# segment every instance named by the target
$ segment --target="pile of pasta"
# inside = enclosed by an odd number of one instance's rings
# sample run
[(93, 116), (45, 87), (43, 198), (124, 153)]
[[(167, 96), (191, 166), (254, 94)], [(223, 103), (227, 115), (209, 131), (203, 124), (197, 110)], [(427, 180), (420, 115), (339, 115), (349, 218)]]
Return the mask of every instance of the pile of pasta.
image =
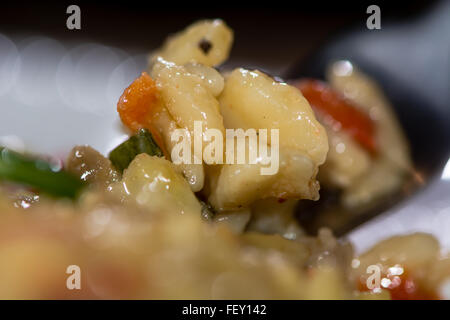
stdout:
[[(78, 146), (73, 149), (65, 165), (66, 169), (90, 184), (76, 203), (42, 198), (38, 203), (22, 204), (30, 199), (19, 199), (14, 205), (1, 198), (0, 234), (0, 298), (104, 298), (213, 299), (341, 299), (442, 298), (442, 285), (450, 275), (450, 261), (441, 256), (437, 241), (429, 235), (416, 234), (388, 239), (357, 258), (349, 242), (335, 238), (328, 229), (321, 229), (317, 237), (307, 237), (292, 215), (298, 200), (305, 199), (315, 200), (319, 198), (318, 172), (327, 159), (329, 146), (327, 130), (318, 121), (309, 103), (295, 86), (280, 82), (259, 71), (240, 68), (220, 73), (217, 68), (228, 58), (233, 39), (232, 30), (220, 19), (196, 22), (183, 31), (170, 37), (149, 59), (149, 68), (126, 89), (117, 105), (122, 122), (133, 133), (146, 128), (162, 150), (162, 155), (138, 154), (122, 173), (105, 157), (90, 147)], [(216, 129), (226, 135), (226, 129), (279, 129), (279, 171), (272, 175), (260, 175), (261, 163), (251, 164), (205, 163), (173, 163), (171, 156), (176, 143), (172, 138), (174, 130), (185, 129), (193, 135), (195, 121), (201, 121), (203, 130)], [(81, 290), (67, 290), (65, 269), (72, 264), (79, 266), (82, 276)], [(384, 281), (375, 289), (367, 286), (369, 266), (377, 266)]]

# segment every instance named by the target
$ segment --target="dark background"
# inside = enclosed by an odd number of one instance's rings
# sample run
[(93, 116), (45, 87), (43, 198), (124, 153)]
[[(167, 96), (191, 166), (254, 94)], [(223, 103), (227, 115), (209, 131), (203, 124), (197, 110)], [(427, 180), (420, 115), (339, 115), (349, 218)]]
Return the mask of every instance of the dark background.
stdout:
[[(182, 29), (193, 21), (204, 18), (223, 18), (235, 31), (235, 40), (230, 60), (252, 61), (260, 67), (281, 73), (296, 61), (303, 58), (331, 37), (350, 28), (366, 29), (367, 5), (376, 4), (380, 6), (382, 23), (393, 21), (400, 22), (412, 19), (432, 6), (436, 1), (263, 1), (131, 1), (57, 1), (51, 2), (33, 1), (17, 1), (3, 2), (0, 6), (0, 30), (6, 33), (19, 32), (44, 34), (62, 40), (73, 40), (92, 41), (132, 50), (150, 50), (159, 46), (168, 34)], [(82, 30), (70, 31), (66, 29), (66, 8), (71, 4), (80, 5)]]

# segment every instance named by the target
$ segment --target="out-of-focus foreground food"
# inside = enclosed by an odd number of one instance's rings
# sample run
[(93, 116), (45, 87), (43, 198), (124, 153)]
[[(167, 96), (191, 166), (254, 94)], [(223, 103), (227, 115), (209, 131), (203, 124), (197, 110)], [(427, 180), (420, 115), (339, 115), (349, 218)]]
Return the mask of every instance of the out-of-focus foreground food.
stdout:
[[(326, 82), (313, 79), (296, 79), (288, 83), (280, 82), (257, 70), (236, 69), (219, 72), (217, 68), (227, 59), (233, 40), (232, 30), (221, 20), (205, 20), (193, 24), (183, 31), (170, 37), (162, 47), (151, 54), (148, 68), (124, 92), (116, 105), (120, 118), (130, 132), (130, 138), (111, 151), (108, 158), (88, 146), (77, 146), (71, 151), (62, 169), (49, 162), (0, 148), (0, 177), (3, 181), (0, 203), (0, 298), (141, 299), (428, 299), (449, 298), (450, 262), (432, 236), (420, 233), (395, 237), (382, 242), (358, 257), (349, 242), (335, 238), (329, 229), (322, 228), (316, 237), (308, 236), (294, 215), (300, 201), (320, 199), (320, 185), (339, 193), (339, 203), (350, 208), (363, 206), (399, 189), (413, 169), (407, 142), (388, 102), (376, 84), (348, 61), (331, 64)], [(259, 138), (256, 145), (246, 144), (244, 152), (232, 154), (232, 160), (249, 159), (252, 148), (278, 146), (279, 168), (272, 174), (260, 174), (268, 165), (259, 157), (254, 164), (236, 161), (225, 163), (219, 159), (230, 155), (223, 149), (212, 149), (204, 143), (200, 151), (210, 156), (198, 158), (195, 143), (191, 150), (177, 155), (180, 137), (174, 138), (179, 129), (185, 129), (185, 138), (194, 140), (199, 132), (201, 141), (210, 143), (209, 128), (220, 134), (223, 146), (229, 129), (278, 129), (279, 142), (272, 137)], [(81, 269), (81, 290), (68, 290), (66, 270), (73, 264)], [(191, 160), (183, 163), (175, 155)]]

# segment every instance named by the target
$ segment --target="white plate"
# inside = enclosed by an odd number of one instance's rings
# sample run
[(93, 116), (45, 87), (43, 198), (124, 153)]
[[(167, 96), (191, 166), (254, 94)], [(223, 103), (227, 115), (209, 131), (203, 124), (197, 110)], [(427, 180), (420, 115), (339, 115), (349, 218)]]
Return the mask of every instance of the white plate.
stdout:
[(43, 36), (22, 37), (18, 35), (9, 38), (0, 33), (0, 144), (5, 144), (16, 149), (25, 149), (30, 151), (62, 157), (75, 145), (88, 144), (105, 154), (127, 137), (120, 123), (116, 108), (117, 101), (123, 91), (146, 67), (146, 55), (126, 52), (120, 49), (94, 43), (65, 43)]

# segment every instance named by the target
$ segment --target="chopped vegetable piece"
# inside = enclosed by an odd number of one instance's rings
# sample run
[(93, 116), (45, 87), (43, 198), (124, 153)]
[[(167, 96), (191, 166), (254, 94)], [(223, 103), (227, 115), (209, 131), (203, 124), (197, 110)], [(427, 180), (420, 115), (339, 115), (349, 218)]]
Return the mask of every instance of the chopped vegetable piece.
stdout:
[(159, 98), (159, 93), (155, 81), (145, 72), (143, 72), (140, 77), (134, 80), (128, 88), (124, 92), (120, 98), (117, 107), (120, 117), (124, 125), (128, 127), (131, 130), (135, 132), (142, 128), (146, 128), (147, 123), (149, 119), (150, 112), (154, 106), (158, 104)]
[(4, 148), (0, 146), (0, 180), (4, 180), (23, 184), (53, 196), (62, 197), (74, 198), (78, 195), (85, 184), (74, 176), (69, 173), (62, 170), (58, 171), (50, 163), (40, 159), (32, 158)]
[(105, 188), (109, 186), (113, 182), (118, 180), (120, 176), (116, 169), (113, 166), (110, 160), (105, 157), (99, 152), (91, 147), (87, 146), (75, 146), (69, 154), (66, 160), (65, 165), (66, 171), (71, 173), (76, 176), (81, 180), (87, 182), (91, 185), (96, 187)]
[(372, 154), (376, 153), (375, 129), (372, 121), (367, 115), (362, 112), (350, 102), (323, 82), (318, 80), (307, 79), (294, 82), (294, 86), (300, 89), (305, 98), (308, 100), (314, 110), (320, 115), (322, 115), (327, 124), (333, 128), (341, 128), (351, 136), (358, 143)]
[(109, 158), (113, 165), (121, 172), (128, 167), (131, 162), (137, 155), (142, 153), (146, 153), (153, 156), (163, 157), (163, 153), (159, 147), (154, 140), (152, 134), (146, 129), (140, 129), (138, 133), (134, 135), (111, 151), (109, 155)]
[(117, 104), (117, 109), (123, 124), (135, 133), (144, 128), (148, 129), (159, 146), (162, 150), (164, 147), (163, 141), (158, 132), (151, 122), (151, 118), (153, 114), (158, 108), (161, 102), (158, 88), (155, 81), (145, 72), (143, 72), (140, 77), (134, 80), (128, 88), (124, 91)]

